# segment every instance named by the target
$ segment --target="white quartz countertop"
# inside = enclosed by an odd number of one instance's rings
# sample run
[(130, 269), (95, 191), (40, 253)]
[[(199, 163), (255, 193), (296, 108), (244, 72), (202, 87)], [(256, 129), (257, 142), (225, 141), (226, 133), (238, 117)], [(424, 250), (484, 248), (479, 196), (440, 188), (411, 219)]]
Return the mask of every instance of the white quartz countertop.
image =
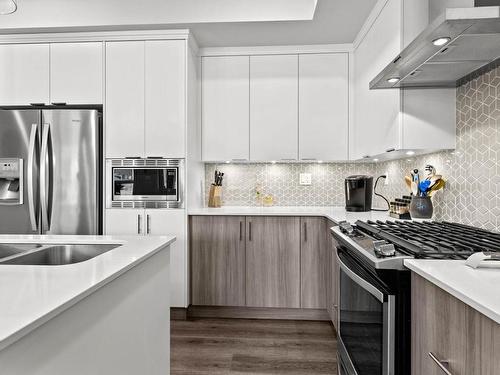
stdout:
[(0, 350), (6, 347), (95, 291), (175, 241), (175, 236), (58, 236), (0, 235), (0, 243), (78, 244), (120, 244), (121, 246), (86, 261), (74, 264), (55, 266), (12, 265), (0, 264)]
[(465, 260), (421, 260), (411, 259), (404, 262), (405, 266), (417, 274), (428, 280), (481, 313), (500, 324), (500, 294), (499, 290), (500, 280), (500, 268), (478, 268), (474, 269), (465, 265)]
[(337, 223), (344, 221), (348, 221), (352, 223), (358, 220), (395, 220), (389, 216), (388, 212), (373, 211), (367, 212), (347, 212), (344, 207), (291, 206), (256, 207), (240, 206), (226, 206), (219, 208), (201, 208), (189, 210), (189, 215), (195, 216), (202, 215), (230, 215), (253, 216), (323, 216)]

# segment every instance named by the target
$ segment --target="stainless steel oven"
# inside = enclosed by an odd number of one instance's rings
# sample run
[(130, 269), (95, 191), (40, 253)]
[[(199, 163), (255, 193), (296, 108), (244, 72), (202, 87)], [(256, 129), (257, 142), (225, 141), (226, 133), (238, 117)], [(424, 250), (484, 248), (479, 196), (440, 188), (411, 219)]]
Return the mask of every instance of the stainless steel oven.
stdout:
[(184, 161), (181, 159), (168, 159), (152, 158), (150, 159), (108, 159), (106, 162), (107, 178), (106, 195), (108, 208), (183, 208), (183, 189)]
[(396, 296), (385, 282), (375, 271), (363, 266), (345, 247), (339, 246), (337, 250), (338, 261), (340, 266), (339, 344), (339, 371), (341, 375), (395, 375), (395, 331), (396, 311), (395, 307)]

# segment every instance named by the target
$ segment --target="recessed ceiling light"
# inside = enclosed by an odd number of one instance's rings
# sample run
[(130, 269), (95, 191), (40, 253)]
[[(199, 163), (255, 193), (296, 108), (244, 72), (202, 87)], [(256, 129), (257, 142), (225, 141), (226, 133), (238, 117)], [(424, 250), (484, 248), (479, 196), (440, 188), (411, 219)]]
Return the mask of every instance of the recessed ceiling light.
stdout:
[(7, 15), (16, 12), (17, 8), (17, 4), (16, 0), (0, 0), (0, 15)]
[(432, 41), (432, 43), (436, 46), (442, 46), (448, 43), (448, 42), (452, 39), (448, 37), (441, 37)]
[(320, 164), (324, 162), (321, 160), (316, 161)]
[(378, 162), (380, 160), (378, 158), (374, 158), (373, 160), (374, 162)]
[(408, 151), (407, 150), (406, 155), (411, 156), (415, 154), (415, 152), (413, 151)]
[(276, 161), (274, 160), (270, 162), (273, 164), (276, 164)]
[(229, 161), (225, 161), (226, 164), (229, 164), (231, 162)]
[(388, 79), (387, 78), (387, 82), (392, 83), (396, 83), (400, 81), (400, 78), (398, 77), (392, 77)]

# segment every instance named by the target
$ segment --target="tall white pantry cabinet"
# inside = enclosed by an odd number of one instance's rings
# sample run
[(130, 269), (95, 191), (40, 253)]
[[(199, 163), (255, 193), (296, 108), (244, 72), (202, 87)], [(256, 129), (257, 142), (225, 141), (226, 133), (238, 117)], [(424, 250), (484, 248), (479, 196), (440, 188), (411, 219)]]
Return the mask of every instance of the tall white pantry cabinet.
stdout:
[[(170, 299), (172, 307), (186, 308), (189, 304), (188, 294), (187, 208), (194, 204), (201, 204), (201, 192), (199, 186), (203, 170), (200, 166), (201, 140), (197, 113), (198, 101), (198, 74), (199, 66), (197, 52), (191, 46), (190, 39), (179, 39), (165, 40), (151, 40), (111, 41), (106, 43), (106, 158), (149, 157), (179, 158), (185, 160), (184, 191), (184, 207), (177, 209), (119, 208), (105, 208), (105, 234), (158, 235), (176, 235), (176, 240), (171, 247), (171, 290)], [(104, 188), (111, 189), (111, 185)]]

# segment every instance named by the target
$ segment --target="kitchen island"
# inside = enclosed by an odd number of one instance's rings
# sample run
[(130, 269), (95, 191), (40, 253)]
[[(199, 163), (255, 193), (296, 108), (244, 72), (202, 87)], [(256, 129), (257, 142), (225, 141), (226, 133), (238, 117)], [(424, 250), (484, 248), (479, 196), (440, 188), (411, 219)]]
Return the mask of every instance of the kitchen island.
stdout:
[(96, 245), (111, 244), (117, 247), (85, 261), (71, 264), (54, 265), (3, 264), (0, 259), (0, 363), (1, 373), (6, 375), (103, 374), (168, 374), (170, 365), (169, 350), (169, 326), (170, 322), (169, 283), (170, 244), (175, 241), (175, 237), (103, 236), (0, 236), (0, 244), (89, 244)]

